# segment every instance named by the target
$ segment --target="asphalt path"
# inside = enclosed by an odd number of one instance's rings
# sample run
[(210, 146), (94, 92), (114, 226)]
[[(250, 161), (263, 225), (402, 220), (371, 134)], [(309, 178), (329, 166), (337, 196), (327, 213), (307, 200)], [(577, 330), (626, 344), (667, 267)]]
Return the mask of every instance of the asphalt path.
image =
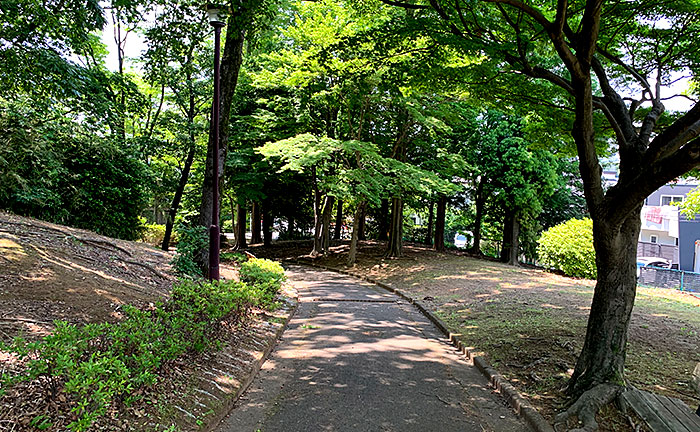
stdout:
[(380, 288), (351, 277), (293, 265), (286, 273), (301, 295), (299, 308), (279, 343), (249, 389), (218, 427), (217, 432), (269, 432), (362, 431), (517, 432), (530, 430), (489, 386), (485, 378), (454, 349), (424, 316), (400, 298)]

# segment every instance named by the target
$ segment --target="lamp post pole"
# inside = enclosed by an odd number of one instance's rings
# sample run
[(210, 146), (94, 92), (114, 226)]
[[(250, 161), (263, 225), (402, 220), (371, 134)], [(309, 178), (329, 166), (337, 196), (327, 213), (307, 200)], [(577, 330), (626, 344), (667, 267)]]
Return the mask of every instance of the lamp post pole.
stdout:
[(211, 281), (220, 279), (219, 265), (220, 255), (219, 201), (219, 142), (220, 130), (219, 132), (220, 110), (220, 42), (221, 30), (225, 23), (219, 17), (219, 8), (207, 7), (210, 17), (210, 23), (214, 29), (215, 35), (214, 68), (214, 89), (212, 114), (213, 142), (213, 167), (212, 210), (212, 220), (209, 232), (210, 237), (208, 278)]

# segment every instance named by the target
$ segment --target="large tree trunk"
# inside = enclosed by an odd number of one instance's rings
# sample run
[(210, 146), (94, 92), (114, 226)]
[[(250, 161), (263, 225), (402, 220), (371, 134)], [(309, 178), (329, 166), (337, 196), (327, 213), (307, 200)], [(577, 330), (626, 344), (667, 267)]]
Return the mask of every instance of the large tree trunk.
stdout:
[(439, 197), (437, 204), (437, 212), (435, 224), (435, 236), (434, 249), (439, 252), (445, 252), (445, 241), (444, 237), (445, 229), (445, 225), (446, 207), (447, 199), (445, 195), (441, 194)]
[[(597, 280), (587, 327), (585, 342), (567, 389), (568, 394), (578, 396), (600, 384), (607, 383), (624, 385), (624, 369), (628, 328), (636, 292), (636, 251), (641, 222), (640, 217), (643, 195), (633, 209), (616, 208), (616, 201), (607, 202), (600, 180), (602, 171), (595, 150), (595, 134), (593, 124), (593, 101), (591, 80), (589, 76), (575, 76), (573, 80), (575, 95), (576, 114), (572, 133), (578, 149), (580, 170), (589, 211), (593, 220), (594, 245), (596, 253)], [(620, 180), (615, 188), (622, 187), (640, 166), (627, 160), (621, 162)], [(632, 156), (628, 149), (623, 156)]]
[(236, 207), (236, 224), (234, 228), (236, 232), (235, 236), (236, 242), (233, 249), (238, 250), (247, 248), (246, 232), (247, 230), (247, 214), (246, 205), (244, 199), (241, 203), (240, 199)]
[(509, 210), (507, 210), (504, 218), (503, 229), (503, 237), (501, 253), (501, 261), (508, 264), (516, 266), (518, 265), (519, 246), (519, 232), (520, 226), (517, 212)]
[(343, 212), (342, 214), (343, 206), (343, 200), (337, 200), (335, 222), (333, 238), (335, 240), (340, 240), (341, 236), (343, 220)]
[(322, 241), (321, 237), (322, 221), (322, 210), (321, 205), (322, 195), (320, 191), (316, 185), (316, 181), (314, 179), (314, 221), (313, 244), (313, 248), (311, 252), (311, 256), (319, 256), (322, 252)]
[(483, 179), (480, 179), (477, 187), (475, 200), (476, 212), (473, 230), (473, 244), (469, 252), (476, 255), (481, 255), (480, 245), (481, 239), (481, 228), (485, 203)]
[(403, 224), (403, 199), (397, 197), (392, 198), (391, 217), (388, 242), (386, 256), (388, 257), (397, 258), (402, 256), (402, 246)]
[(431, 200), (429, 203), (429, 210), (428, 223), (427, 232), (425, 240), (425, 244), (430, 245), (434, 244), (433, 243), (433, 237), (434, 215), (434, 204)]
[(640, 228), (641, 205), (628, 216), (621, 227), (612, 226), (602, 219), (594, 220), (594, 232), (597, 272), (598, 276), (591, 308), (584, 345), (568, 387), (568, 392), (573, 395), (578, 395), (600, 383), (612, 383), (624, 385), (624, 369), (628, 328), (636, 292), (636, 262), (637, 244)]
[(327, 195), (325, 201), (323, 209), (322, 220), (322, 228), (321, 239), (322, 253), (326, 255), (329, 251), (330, 243), (330, 224), (332, 217), (332, 210), (335, 199), (335, 197)]
[(359, 218), (358, 223), (359, 221), (358, 230), (358, 240), (366, 240), (366, 223), (367, 207), (366, 203), (364, 204), (362, 208), (362, 212)]
[(162, 250), (167, 251), (169, 248), (174, 222), (183, 194), (189, 178), (189, 175), (195, 154), (196, 147), (194, 143), (194, 139), (193, 136), (190, 146), (176, 191), (168, 213), (168, 220), (167, 218), (164, 237), (162, 245)]
[[(219, 178), (214, 179), (213, 159), (214, 139), (214, 131), (210, 124), (208, 147), (202, 189), (199, 224), (208, 228), (212, 223), (213, 191), (214, 182), (223, 177), (228, 143), (230, 116), (231, 108), (240, 69), (243, 59), (243, 49), (245, 41), (245, 35), (252, 15), (251, 6), (246, 2), (237, 16), (229, 19), (225, 33), (226, 37), (220, 66), (221, 92), (219, 131)], [(203, 270), (207, 268), (209, 260), (209, 249), (205, 248), (201, 254), (203, 261), (199, 263)]]
[(261, 213), (260, 204), (257, 202), (253, 202), (251, 210), (251, 244), (257, 244), (262, 243), (261, 226)]
[(294, 233), (295, 219), (294, 215), (290, 214), (287, 217), (287, 225), (288, 225), (287, 229), (287, 233), (288, 239), (293, 239), (294, 237)]
[(378, 230), (378, 240), (386, 241), (388, 239), (389, 223), (389, 199), (382, 199), (381, 204), (379, 211)]
[(353, 228), (351, 237), (351, 241), (347, 264), (349, 267), (355, 265), (357, 252), (359, 237), (359, 222), (361, 217), (365, 210), (366, 205), (366, 201), (361, 201), (358, 205), (356, 210), (354, 219), (353, 224)]
[(272, 229), (273, 219), (271, 207), (269, 201), (263, 201), (262, 206), (262, 222), (263, 240), (264, 246), (270, 246), (272, 241)]

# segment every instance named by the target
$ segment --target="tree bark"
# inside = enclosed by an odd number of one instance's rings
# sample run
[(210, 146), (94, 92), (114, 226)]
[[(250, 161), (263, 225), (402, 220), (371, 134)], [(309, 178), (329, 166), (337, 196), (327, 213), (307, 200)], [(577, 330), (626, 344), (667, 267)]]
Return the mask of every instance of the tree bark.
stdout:
[(476, 255), (481, 255), (480, 245), (481, 239), (481, 228), (485, 203), (483, 179), (480, 179), (477, 187), (475, 201), (476, 211), (473, 230), (473, 244), (469, 252)]
[(624, 369), (628, 328), (636, 292), (636, 250), (640, 227), (641, 206), (628, 216), (621, 227), (616, 227), (603, 220), (594, 220), (594, 238), (598, 276), (591, 308), (584, 345), (567, 389), (570, 394), (579, 395), (598, 384), (605, 383), (625, 384)]
[(235, 228), (236, 234), (236, 243), (233, 248), (235, 250), (243, 249), (247, 248), (246, 232), (247, 230), (247, 213), (245, 201), (241, 202), (240, 199), (236, 207), (236, 224)]
[(325, 199), (322, 215), (321, 249), (321, 251), (324, 255), (329, 252), (330, 242), (330, 224), (332, 217), (332, 210), (335, 199), (335, 197), (327, 195)]
[[(187, 112), (189, 147), (182, 173), (172, 202), (169, 211), (163, 242), (161, 248), (166, 252), (169, 248), (175, 218), (186, 186), (189, 179), (189, 175), (196, 151), (196, 139), (194, 129), (194, 120), (197, 114), (197, 107), (194, 90), (188, 85), (189, 96)], [(151, 135), (157, 119), (154, 118), (151, 128)], [(165, 87), (163, 87), (163, 96)], [(163, 100), (161, 98), (161, 105)]]
[(381, 206), (379, 211), (378, 230), (378, 240), (386, 241), (388, 239), (389, 223), (388, 225), (389, 215), (389, 199), (382, 199)]
[[(447, 199), (445, 195), (441, 194), (438, 199), (437, 206), (437, 211), (435, 225), (435, 236), (434, 249), (439, 252), (445, 252), (445, 241), (444, 237), (445, 229), (445, 225), (446, 207)], [(431, 209), (432, 211), (432, 204)]]
[(262, 222), (263, 240), (264, 246), (270, 246), (272, 241), (272, 229), (273, 219), (269, 201), (263, 201), (262, 206)]
[(253, 202), (251, 209), (251, 244), (258, 244), (263, 242), (261, 232), (261, 213), (260, 204), (257, 202)]
[(355, 265), (357, 252), (359, 237), (359, 223), (361, 215), (363, 214), (366, 206), (366, 201), (361, 201), (358, 205), (356, 210), (355, 215), (353, 222), (353, 229), (351, 239), (350, 249), (349, 251), (347, 265), (351, 266)]
[(403, 223), (403, 200), (397, 197), (392, 198), (391, 217), (387, 250), (386, 257), (397, 258), (402, 256), (402, 245)]
[(237, 220), (237, 212), (236, 210), (237, 206), (235, 202), (233, 194), (228, 194), (227, 197), (229, 201), (231, 216), (234, 238), (234, 244), (238, 243)]
[(517, 212), (508, 209), (504, 218), (503, 229), (503, 237), (501, 253), (501, 261), (508, 264), (516, 266), (518, 265), (519, 246), (519, 230), (520, 226)]
[(164, 238), (161, 247), (161, 249), (168, 252), (175, 218), (186, 186), (188, 181), (191, 167), (194, 159), (196, 148), (194, 142), (191, 142), (180, 179), (172, 202), (168, 214), (168, 220), (167, 218)]
[[(616, 200), (607, 200), (600, 181), (601, 169), (595, 150), (595, 133), (593, 125), (593, 103), (591, 77), (587, 76), (574, 76), (572, 80), (575, 90), (575, 119), (572, 134), (578, 149), (580, 170), (587, 202), (593, 223), (594, 246), (596, 253), (597, 281), (588, 321), (585, 342), (567, 389), (569, 395), (578, 396), (602, 383), (625, 384), (624, 369), (628, 328), (636, 292), (636, 252), (641, 223), (640, 216), (643, 198), (630, 210), (618, 207)], [(626, 158), (621, 164), (620, 182), (612, 189), (623, 187), (639, 168), (639, 164), (630, 163)], [(625, 218), (615, 219), (626, 212)]]
[(288, 239), (293, 239), (294, 237), (294, 230), (295, 220), (294, 216), (291, 214), (287, 216), (287, 225), (288, 223), (287, 232)]
[(322, 221), (322, 210), (321, 205), (322, 195), (320, 191), (317, 186), (314, 173), (314, 221), (313, 244), (313, 248), (311, 252), (311, 256), (319, 256), (322, 252), (322, 241), (321, 237)]
[(377, 235), (377, 240), (389, 240), (389, 199), (383, 199), (382, 204), (379, 208), (379, 219), (377, 222), (377, 229), (380, 231)]
[(362, 213), (361, 213), (359, 218), (358, 235), (358, 240), (366, 240), (366, 213), (367, 207), (366, 203), (362, 207)]
[(434, 223), (434, 204), (431, 200), (429, 203), (429, 212), (427, 232), (425, 240), (425, 244), (429, 245), (433, 245), (433, 237), (434, 233), (433, 229)]
[(335, 224), (333, 238), (335, 240), (340, 240), (341, 236), (343, 221), (343, 212), (342, 214), (343, 206), (343, 200), (337, 200), (336, 209)]

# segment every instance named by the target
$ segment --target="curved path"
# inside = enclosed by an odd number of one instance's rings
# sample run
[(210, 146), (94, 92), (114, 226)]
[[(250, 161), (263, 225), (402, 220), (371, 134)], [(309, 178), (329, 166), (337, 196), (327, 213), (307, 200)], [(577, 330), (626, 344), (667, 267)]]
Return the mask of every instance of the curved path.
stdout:
[(243, 395), (232, 412), (218, 427), (217, 432), (265, 432), (366, 431), (427, 432), (476, 431), (518, 432), (529, 430), (498, 395), (493, 393), (484, 377), (449, 345), (427, 319), (409, 304), (385, 290), (351, 277), (292, 265), (287, 272), (290, 280), (299, 290), (300, 306), (278, 345), (247, 392)]

